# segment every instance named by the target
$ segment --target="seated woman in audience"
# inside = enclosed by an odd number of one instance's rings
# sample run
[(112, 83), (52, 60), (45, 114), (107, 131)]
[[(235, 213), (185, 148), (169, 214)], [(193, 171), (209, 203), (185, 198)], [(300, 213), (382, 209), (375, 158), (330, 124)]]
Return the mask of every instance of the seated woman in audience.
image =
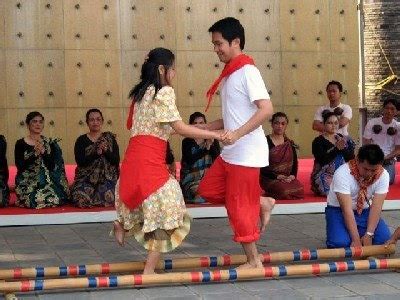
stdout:
[(271, 121), (272, 129), (272, 133), (267, 135), (267, 139), (269, 147), (269, 166), (260, 169), (260, 186), (265, 191), (265, 195), (278, 199), (300, 199), (304, 197), (304, 188), (302, 183), (296, 179), (298, 168), (298, 163), (296, 149), (296, 144), (286, 136), (286, 130), (288, 123), (288, 118), (286, 114), (282, 112), (278, 112), (273, 115)]
[(110, 132), (102, 132), (102, 127), (104, 120), (102, 113), (99, 109), (94, 108), (87, 111), (86, 116), (86, 122), (89, 128), (89, 132), (78, 137), (75, 143), (74, 152), (77, 165), (74, 182), (71, 191), (73, 203), (79, 207), (110, 206), (114, 206), (115, 196), (115, 187), (119, 174), (119, 165), (120, 159), (119, 152), (119, 148), (114, 134)]
[(32, 111), (26, 117), (26, 123), (29, 132), (27, 136), (18, 140), (15, 145), (15, 162), (17, 169), (17, 173), (15, 181), (16, 186), (15, 190), (17, 195), (16, 206), (39, 209), (49, 207), (55, 207), (67, 202), (69, 193), (68, 185), (65, 173), (64, 162), (61, 149), (58, 144), (59, 139), (47, 138), (41, 134), (44, 127), (44, 117), (40, 112)]
[(5, 138), (3, 135), (0, 135), (0, 207), (4, 207), (8, 206), (9, 198), (8, 178), (9, 176), (8, 166), (7, 162), (6, 153), (7, 146)]
[[(182, 142), (182, 157), (181, 162), (180, 183), (185, 201), (187, 203), (205, 203), (205, 200), (197, 195), (198, 186), (206, 171), (212, 165), (213, 161), (217, 158), (220, 153), (220, 147), (217, 140), (208, 140), (200, 139), (184, 138)], [(189, 124), (196, 126), (206, 124), (206, 119), (205, 115), (199, 112), (191, 113), (189, 120)]]
[(312, 152), (315, 159), (313, 169), (311, 176), (311, 189), (317, 196), (325, 196), (329, 191), (330, 184), (334, 173), (337, 168), (346, 162), (354, 158), (354, 150), (355, 146), (353, 141), (348, 137), (336, 132), (339, 125), (339, 121), (337, 115), (333, 112), (327, 111), (323, 113), (323, 121), (324, 129), (323, 133), (314, 139), (312, 143)]

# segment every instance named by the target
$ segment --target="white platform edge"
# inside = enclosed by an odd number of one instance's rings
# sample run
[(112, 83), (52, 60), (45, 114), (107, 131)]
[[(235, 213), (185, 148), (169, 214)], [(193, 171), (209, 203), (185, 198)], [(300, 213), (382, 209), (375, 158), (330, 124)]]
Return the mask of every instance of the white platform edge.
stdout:
[[(104, 211), (102, 212), (77, 212), (65, 213), (43, 214), (6, 215), (0, 215), (0, 226), (15, 226), (38, 225), (63, 224), (91, 223), (106, 222), (110, 222), (116, 219), (116, 211)], [(314, 213), (323, 213), (325, 209), (326, 203), (322, 202), (311, 203), (277, 204), (273, 210), (273, 214), (278, 215), (284, 215)], [(215, 218), (228, 217), (224, 207), (200, 207), (187, 208), (190, 214), (193, 218)], [(400, 210), (400, 200), (391, 200), (389, 201), (385, 201), (383, 208), (385, 210)]]

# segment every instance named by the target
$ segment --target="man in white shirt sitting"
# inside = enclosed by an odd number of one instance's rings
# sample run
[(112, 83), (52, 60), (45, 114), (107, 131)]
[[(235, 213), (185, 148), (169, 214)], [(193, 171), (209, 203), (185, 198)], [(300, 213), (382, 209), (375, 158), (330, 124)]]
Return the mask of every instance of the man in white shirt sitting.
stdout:
[(337, 81), (331, 81), (326, 85), (326, 90), (327, 96), (329, 100), (329, 104), (327, 105), (320, 106), (317, 110), (314, 116), (314, 120), (312, 125), (312, 129), (317, 131), (323, 133), (324, 129), (323, 118), (322, 116), (324, 111), (329, 111), (334, 112), (337, 116), (339, 120), (339, 127), (337, 132), (345, 136), (349, 135), (348, 131), (348, 127), (352, 116), (352, 110), (350, 106), (346, 104), (340, 103), (342, 93), (343, 91), (343, 87), (341, 83)]
[(399, 103), (394, 99), (386, 99), (383, 104), (383, 109), (382, 116), (380, 117), (370, 119), (366, 125), (363, 136), (363, 144), (376, 144), (380, 146), (385, 156), (383, 165), (385, 169), (389, 174), (390, 178), (390, 184), (393, 184), (395, 179), (395, 168), (396, 158), (400, 153), (400, 126), (394, 118), (397, 114), (399, 109)]
[(390, 237), (390, 231), (384, 220), (380, 218), (382, 208), (389, 186), (389, 175), (382, 165), (384, 160), (384, 154), (378, 145), (371, 144), (360, 147), (356, 160), (352, 160), (338, 168), (334, 174), (329, 193), (327, 197), (327, 206), (325, 212), (327, 237), (326, 244), (328, 248), (338, 248), (342, 247), (375, 245), (384, 244)]

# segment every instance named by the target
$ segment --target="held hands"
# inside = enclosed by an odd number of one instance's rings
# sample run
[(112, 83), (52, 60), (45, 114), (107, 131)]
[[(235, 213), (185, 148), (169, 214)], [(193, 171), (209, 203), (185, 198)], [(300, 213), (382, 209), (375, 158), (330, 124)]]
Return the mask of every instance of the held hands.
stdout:
[(107, 143), (105, 141), (101, 141), (98, 146), (97, 149), (97, 154), (100, 155), (107, 151), (108, 150)]
[(211, 146), (214, 142), (214, 139), (206, 139), (205, 141), (205, 145), (204, 143), (206, 149), (209, 150), (210, 150)]
[(45, 148), (43, 144), (42, 145), (41, 141), (37, 140), (35, 143), (34, 149), (35, 153), (36, 156), (43, 155), (45, 152)]
[(292, 182), (295, 178), (295, 176), (293, 175), (286, 176), (284, 175), (278, 175), (277, 178), (278, 180), (288, 183)]
[(341, 138), (336, 142), (335, 146), (340, 150), (343, 150), (345, 148), (346, 144), (345, 140), (342, 138)]
[(221, 135), (221, 142), (225, 145), (231, 145), (233, 144), (240, 138), (236, 131), (232, 131), (228, 130)]

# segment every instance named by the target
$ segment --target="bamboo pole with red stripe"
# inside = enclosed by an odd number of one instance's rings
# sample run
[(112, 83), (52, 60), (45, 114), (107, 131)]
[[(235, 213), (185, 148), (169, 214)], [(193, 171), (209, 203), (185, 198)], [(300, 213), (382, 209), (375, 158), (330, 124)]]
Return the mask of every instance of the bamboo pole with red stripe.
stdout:
[(300, 276), (325, 274), (339, 272), (382, 269), (395, 269), (400, 268), (400, 259), (370, 259), (368, 260), (353, 260), (336, 262), (318, 263), (309, 264), (270, 266), (261, 268), (245, 269), (214, 270), (210, 271), (169, 273), (149, 275), (127, 275), (96, 277), (68, 278), (60, 279), (45, 279), (27, 280), (11, 282), (0, 282), (0, 292), (8, 294), (18, 292), (25, 292), (55, 290), (86, 289), (127, 287), (139, 287), (157, 285), (186, 284), (197, 283), (220, 282), (231, 282), (247, 280), (275, 278), (290, 276)]
[[(18, 268), (6, 270), (0, 270), (0, 279), (11, 280), (17, 280), (27, 278), (40, 278), (78, 276), (98, 275), (117, 274), (139, 272), (143, 270), (145, 262), (124, 262), (110, 264), (106, 263), (89, 265), (77, 265), (54, 267)], [(283, 252), (267, 252), (261, 255), (262, 263), (276, 263), (315, 260), (330, 260), (348, 258), (363, 258), (372, 256), (393, 254), (396, 246), (392, 245), (386, 248), (382, 246), (355, 247), (332, 249), (307, 249)], [(218, 257), (204, 257), (176, 259), (175, 260), (167, 259), (160, 261), (157, 266), (157, 270), (170, 270), (234, 266), (242, 264), (246, 262), (246, 255), (226, 255)]]

